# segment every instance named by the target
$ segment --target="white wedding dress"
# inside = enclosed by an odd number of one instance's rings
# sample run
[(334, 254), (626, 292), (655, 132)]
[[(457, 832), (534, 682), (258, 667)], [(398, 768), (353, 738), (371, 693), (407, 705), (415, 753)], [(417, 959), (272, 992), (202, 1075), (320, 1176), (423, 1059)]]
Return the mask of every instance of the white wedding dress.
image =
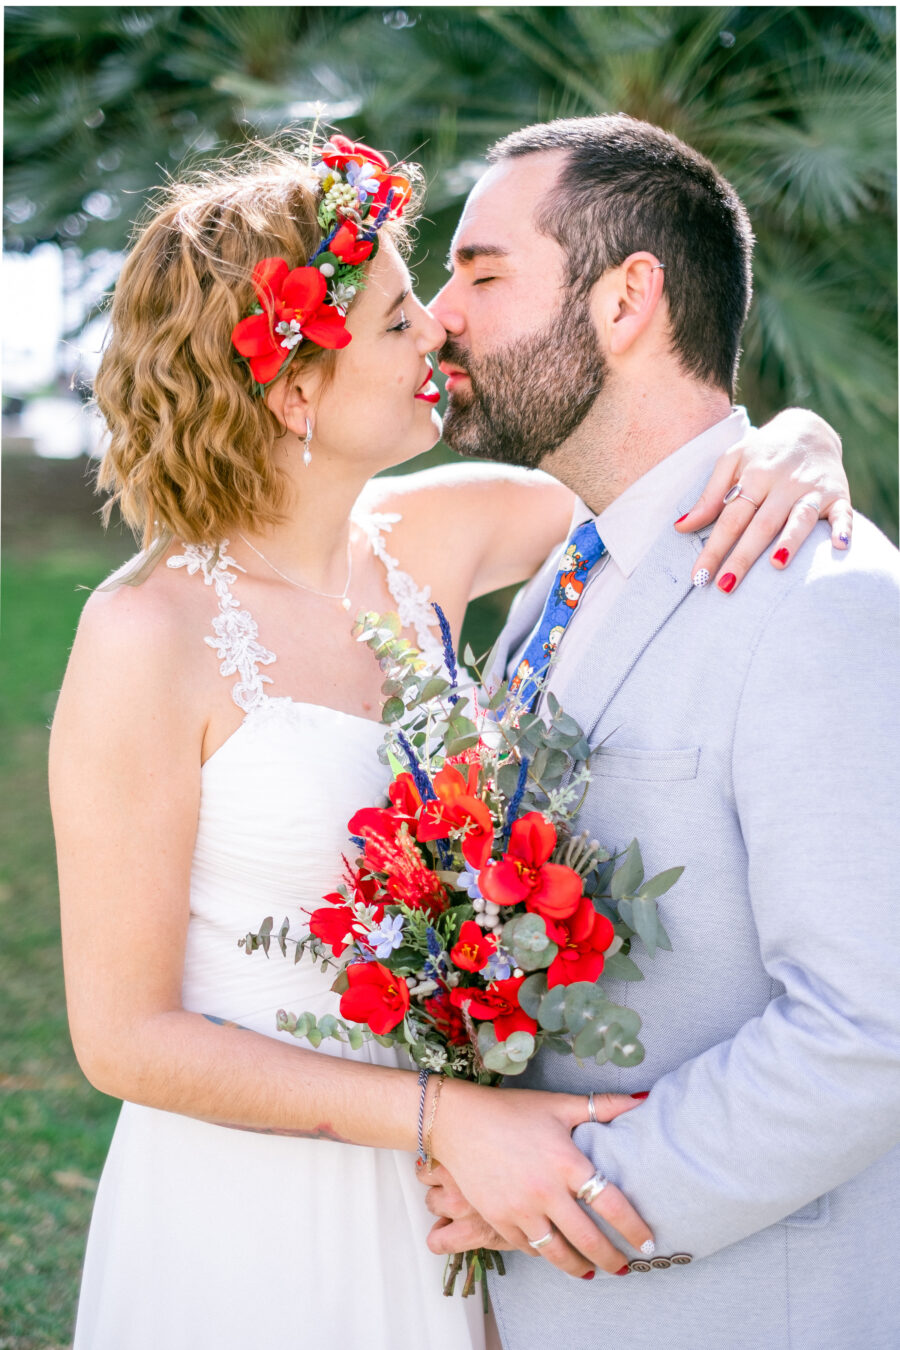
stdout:
[[(73, 1350), (481, 1350), (484, 1334), (481, 1299), (442, 1295), (444, 1260), (429, 1253), (424, 1241), (431, 1223), (411, 1155), (337, 1143), (244, 1132), (125, 1102), (121, 1112), (97, 1194), (88, 1243)], [(237, 580), (224, 541), (221, 551), (191, 547), (168, 563), (203, 579), (219, 600), (208, 643), (217, 650), (223, 675), (237, 677), (233, 692), (245, 721), (203, 766), (198, 828), (192, 866), (183, 1007), (239, 1023), (263, 1035), (276, 1036), (277, 1009), (338, 1013), (331, 977), (307, 958), (295, 965), (272, 944), (272, 956), (243, 954), (237, 940), (271, 914), (277, 927), (289, 916), (292, 936), (302, 936), (305, 913), (338, 885), (352, 811), (383, 799), (389, 775), (376, 756), (383, 726), (327, 707), (268, 697), (260, 668), (276, 660), (230, 590)], [(426, 591), (419, 591), (386, 550), (383, 533), (397, 516), (364, 521), (373, 549), (387, 566), (389, 586), (405, 626), (414, 627), (429, 659), (441, 661)], [(406, 1056), (369, 1043), (359, 1053), (328, 1039), (317, 1052), (410, 1068)]]

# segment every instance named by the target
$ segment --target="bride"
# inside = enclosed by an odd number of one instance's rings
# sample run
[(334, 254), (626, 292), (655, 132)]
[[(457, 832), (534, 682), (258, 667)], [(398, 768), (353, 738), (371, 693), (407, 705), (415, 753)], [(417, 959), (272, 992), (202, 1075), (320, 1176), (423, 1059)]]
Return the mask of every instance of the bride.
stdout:
[[(470, 599), (529, 577), (566, 533), (573, 503), (568, 490), (539, 473), (463, 464), (396, 477), (372, 477), (432, 448), (442, 431), (429, 359), (446, 334), (413, 294), (402, 252), (410, 172), (335, 137), (319, 166), (284, 151), (254, 151), (173, 186), (154, 208), (120, 276), (96, 395), (111, 432), (101, 480), (144, 541), (144, 552), (86, 603), (54, 720), (50, 764), (70, 1027), (79, 1064), (98, 1090), (125, 1099), (92, 1216), (75, 1339), (76, 1350), (346, 1350), (359, 1346), (464, 1350), (484, 1344), (480, 1300), (442, 1297), (441, 1262), (424, 1244), (430, 1224), (413, 1168), (421, 1090), (407, 1060), (370, 1042), (359, 1054), (331, 1040), (312, 1051), (275, 1033), (278, 1007), (336, 1010), (329, 978), (311, 964), (243, 957), (236, 940), (268, 914), (288, 914), (299, 937), (304, 914), (338, 883), (349, 814), (387, 789), (378, 756), (380, 671), (349, 631), (356, 612), (395, 609), (429, 659), (441, 660), (429, 598), (438, 598), (457, 634)], [(441, 1100), (443, 1128), (471, 1138), (469, 1166), (456, 1180), (476, 1204), (482, 1179), (508, 1168), (509, 1212), (498, 1227), (521, 1248), (547, 1224), (515, 1209), (517, 1169), (551, 1156), (565, 1165), (574, 1192), (592, 1169), (569, 1136), (587, 1117), (587, 1098), (449, 1082)], [(790, 504), (814, 486), (837, 512), (847, 486), (829, 434), (813, 416), (796, 414), (803, 444), (782, 454), (783, 433), (772, 424), (733, 466)], [(556, 1224), (570, 1241), (554, 1259), (573, 1277), (618, 1270), (626, 1259), (572, 1201)], [(651, 1232), (623, 1198), (616, 1230), (637, 1247)], [(607, 1097), (601, 1120), (641, 1105), (629, 1097)], [(515, 1131), (515, 1155), (500, 1146)]]

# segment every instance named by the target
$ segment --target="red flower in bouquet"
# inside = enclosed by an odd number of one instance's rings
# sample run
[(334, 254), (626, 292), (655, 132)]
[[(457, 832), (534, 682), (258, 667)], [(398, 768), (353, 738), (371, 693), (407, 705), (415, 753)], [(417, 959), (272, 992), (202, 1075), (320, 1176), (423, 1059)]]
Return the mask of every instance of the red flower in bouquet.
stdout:
[(329, 249), (341, 262), (350, 265), (356, 265), (368, 259), (374, 249), (374, 240), (358, 240), (359, 226), (353, 221), (344, 221), (340, 226), (331, 241)]
[(557, 843), (556, 828), (537, 812), (529, 812), (513, 822), (508, 849), (501, 860), (484, 866), (479, 875), (479, 888), (486, 899), (502, 906), (525, 904), (527, 909), (547, 919), (556, 920), (568, 918), (577, 911), (582, 894), (582, 880), (572, 868), (547, 862)]
[(414, 821), (422, 805), (422, 799), (411, 773), (401, 772), (393, 781), (388, 790), (388, 794), (395, 811), (410, 822)]
[(263, 312), (241, 320), (232, 331), (232, 341), (239, 354), (248, 358), (253, 379), (264, 386), (274, 380), (302, 340), (307, 339), (324, 348), (344, 348), (352, 339), (346, 328), (344, 315), (335, 307), (324, 303), (327, 287), (326, 279), (316, 267), (302, 267), (291, 270), (284, 258), (272, 257), (261, 260), (253, 269), (252, 283)]
[(448, 838), (451, 829), (465, 829), (461, 847), (464, 859), (474, 868), (483, 868), (489, 857), (493, 843), (494, 829), (490, 811), (485, 802), (470, 792), (469, 787), (477, 785), (477, 766), (467, 765), (465, 773), (457, 766), (443, 768), (435, 776), (433, 785), (438, 800), (428, 802), (423, 806), (417, 829), (417, 838), (422, 841)]
[(582, 897), (575, 913), (566, 919), (546, 924), (548, 936), (559, 946), (559, 951), (547, 970), (547, 983), (550, 988), (560, 984), (567, 985), (582, 981), (593, 983), (598, 979), (604, 968), (604, 953), (613, 941), (615, 930), (609, 919), (596, 911), (589, 897)]
[(392, 809), (366, 808), (354, 814), (349, 824), (350, 830), (364, 840), (366, 865), (371, 869), (385, 875), (384, 886), (391, 900), (422, 910), (433, 917), (444, 910), (447, 904), (446, 890), (436, 873), (426, 865), (410, 832), (410, 824)]
[(458, 1008), (451, 1003), (449, 993), (445, 990), (441, 990), (431, 998), (424, 1000), (423, 1006), (426, 1013), (431, 1016), (439, 1033), (448, 1044), (458, 1046), (468, 1044), (468, 1036), (462, 1015)]
[(352, 963), (346, 970), (349, 987), (340, 998), (340, 1014), (352, 1021), (367, 1024), (375, 1034), (385, 1035), (402, 1021), (410, 1007), (410, 995), (405, 980), (377, 961)]
[(450, 995), (451, 1003), (462, 1010), (467, 1007), (472, 1019), (493, 1021), (498, 1040), (504, 1040), (515, 1031), (526, 1031), (534, 1034), (537, 1030), (537, 1022), (526, 1014), (518, 1002), (518, 991), (526, 976), (497, 981), (485, 989), (466, 987), (453, 989)]
[(461, 925), (459, 939), (450, 951), (450, 959), (458, 969), (473, 973), (483, 969), (497, 949), (496, 939), (484, 930), (475, 921), (467, 920)]
[(353, 910), (346, 904), (324, 906), (312, 912), (309, 922), (310, 931), (318, 938), (330, 946), (335, 957), (339, 957), (355, 938), (352, 929), (354, 918)]

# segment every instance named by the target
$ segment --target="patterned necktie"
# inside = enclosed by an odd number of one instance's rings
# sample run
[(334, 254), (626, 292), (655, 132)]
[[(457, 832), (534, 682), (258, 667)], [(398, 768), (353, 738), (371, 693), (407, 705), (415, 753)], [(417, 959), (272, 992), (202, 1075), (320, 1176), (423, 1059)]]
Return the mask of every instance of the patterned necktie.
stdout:
[(588, 520), (575, 530), (568, 543), (555, 579), (541, 616), (530, 637), (510, 683), (510, 691), (517, 694), (527, 707), (534, 702), (547, 668), (578, 605), (589, 572), (606, 551), (593, 520)]

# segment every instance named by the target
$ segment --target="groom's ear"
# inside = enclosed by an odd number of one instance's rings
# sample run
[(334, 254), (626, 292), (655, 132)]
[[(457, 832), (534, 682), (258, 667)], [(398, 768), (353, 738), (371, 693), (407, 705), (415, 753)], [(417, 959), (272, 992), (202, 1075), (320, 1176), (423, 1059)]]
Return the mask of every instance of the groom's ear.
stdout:
[(619, 266), (604, 273), (596, 284), (591, 300), (591, 309), (602, 346), (611, 356), (624, 355), (663, 316), (665, 268), (655, 256), (648, 252), (638, 252), (628, 256)]

